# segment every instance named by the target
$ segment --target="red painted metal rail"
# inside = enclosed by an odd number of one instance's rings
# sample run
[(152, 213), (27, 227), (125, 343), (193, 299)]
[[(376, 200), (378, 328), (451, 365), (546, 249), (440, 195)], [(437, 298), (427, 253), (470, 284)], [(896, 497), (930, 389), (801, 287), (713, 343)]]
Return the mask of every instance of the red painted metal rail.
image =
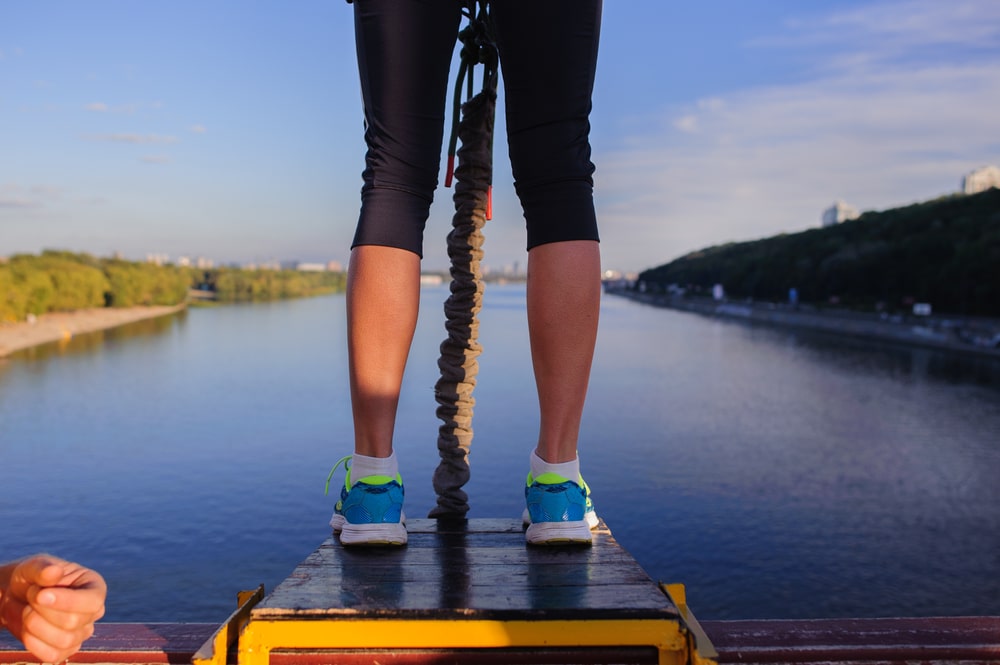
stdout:
[[(796, 621), (703, 621), (702, 625), (719, 652), (719, 663), (764, 664), (799, 664), (828, 663), (878, 665), (926, 663), (1000, 664), (1000, 617), (949, 618), (845, 619)], [(216, 630), (215, 624), (146, 623), (142, 624), (99, 623), (95, 635), (70, 662), (77, 663), (189, 663), (192, 655)], [(31, 662), (31, 658), (16, 640), (5, 632), (0, 634), (0, 663)], [(413, 654), (389, 658), (383, 653), (370, 655), (385, 663), (405, 663), (428, 662), (427, 655)], [(354, 654), (349, 662), (365, 662), (363, 654)], [(622, 653), (620, 662), (628, 662), (629, 654)]]

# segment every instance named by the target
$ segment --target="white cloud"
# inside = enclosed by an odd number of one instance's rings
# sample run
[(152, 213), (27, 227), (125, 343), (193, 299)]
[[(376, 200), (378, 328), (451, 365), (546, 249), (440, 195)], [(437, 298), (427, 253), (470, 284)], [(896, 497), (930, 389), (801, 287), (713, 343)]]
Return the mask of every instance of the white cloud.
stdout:
[(94, 102), (87, 104), (84, 108), (89, 111), (95, 112), (125, 114), (129, 115), (134, 114), (144, 109), (159, 110), (163, 108), (163, 103), (159, 101), (149, 103), (143, 102), (134, 102), (112, 105), (102, 102)]
[(936, 44), (957, 44), (967, 46), (977, 45), (990, 47), (995, 46), (1000, 35), (1000, 5), (992, 0), (955, 0), (945, 3), (934, 0), (910, 0), (896, 3), (876, 3), (829, 15), (819, 27), (826, 28), (833, 36), (849, 33), (865, 39), (875, 38), (874, 45), (879, 48), (908, 49)]
[(25, 210), (42, 208), (48, 202), (56, 201), (62, 194), (62, 188), (49, 185), (42, 185), (24, 186), (12, 183), (8, 183), (0, 186), (0, 209), (15, 210)]
[[(619, 244), (645, 266), (662, 263), (691, 250), (728, 241), (749, 239), (817, 226), (821, 212), (836, 199), (843, 199), (863, 210), (884, 208), (932, 198), (958, 189), (962, 176), (977, 165), (1000, 162), (1000, 96), (1000, 58), (996, 53), (929, 64), (916, 58), (849, 57), (857, 52), (835, 53), (835, 62), (824, 76), (800, 83), (738, 91), (663, 111), (669, 121), (651, 117), (649, 134), (614, 153), (599, 156), (599, 199), (609, 245)], [(1000, 11), (1000, 3), (965, 2), (954, 5), (917, 1), (893, 5), (900, 17), (880, 5), (829, 18), (826, 25), (861, 25), (868, 31), (891, 30), (881, 25), (895, 20), (893, 52), (914, 55), (923, 32), (938, 40), (958, 38), (959, 20), (943, 15), (964, 10), (964, 25), (973, 25)], [(1000, 20), (973, 33), (979, 37), (997, 32)]]
[(61, 187), (49, 185), (33, 185), (28, 189), (32, 194), (43, 198), (52, 200), (60, 198), (64, 190)]
[(40, 202), (23, 197), (16, 197), (0, 196), (0, 209), (27, 209), (36, 208), (41, 206)]
[(849, 46), (851, 51), (883, 56), (941, 45), (994, 48), (1000, 36), (1000, 5), (992, 0), (955, 0), (945, 3), (934, 0), (904, 0), (899, 2), (875, 2), (811, 18), (797, 18), (786, 21), (784, 34), (763, 36), (750, 42), (750, 46), (790, 47)]
[(195, 124), (190, 127), (190, 131), (194, 133), (202, 134), (207, 132), (207, 128), (200, 124)]
[(90, 140), (100, 142), (124, 143), (137, 144), (171, 144), (177, 142), (177, 138), (169, 135), (145, 134), (121, 133), (94, 135), (87, 137)]
[(674, 122), (674, 126), (680, 131), (687, 133), (695, 133), (698, 129), (698, 120), (697, 115), (689, 114), (677, 118)]
[(171, 157), (164, 155), (149, 155), (141, 157), (141, 161), (144, 163), (149, 164), (165, 164), (171, 162)]

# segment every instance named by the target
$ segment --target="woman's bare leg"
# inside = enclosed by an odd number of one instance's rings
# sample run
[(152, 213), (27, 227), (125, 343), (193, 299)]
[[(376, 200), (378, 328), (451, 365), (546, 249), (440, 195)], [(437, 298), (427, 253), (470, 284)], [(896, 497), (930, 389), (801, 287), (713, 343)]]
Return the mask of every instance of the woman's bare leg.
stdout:
[(417, 320), (419, 297), (420, 257), (413, 252), (390, 247), (363, 245), (355, 248), (351, 254), (348, 276), (347, 299), (348, 345), (351, 399), (354, 423), (355, 453), (372, 457), (387, 457), (391, 454), (394, 425), (404, 371)]
[(542, 460), (552, 463), (566, 462), (576, 459), (579, 433), (597, 335), (601, 291), (599, 242), (583, 240), (550, 243), (537, 246), (529, 251), (527, 297), (528, 319), (532, 358), (540, 409), (540, 430), (536, 452)]

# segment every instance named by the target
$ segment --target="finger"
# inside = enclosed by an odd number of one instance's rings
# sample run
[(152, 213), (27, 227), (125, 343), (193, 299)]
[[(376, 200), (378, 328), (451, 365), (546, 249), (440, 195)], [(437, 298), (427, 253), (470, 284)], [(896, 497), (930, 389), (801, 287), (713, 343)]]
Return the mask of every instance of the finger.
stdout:
[(94, 625), (103, 615), (103, 608), (100, 612), (90, 614), (55, 612), (44, 612), (32, 609), (31, 616), (36, 623), (28, 624), (24, 623), (24, 632), (35, 632), (41, 634), (54, 634), (55, 631), (72, 634), (83, 633), (92, 633)]
[(78, 642), (71, 646), (65, 648), (53, 645), (48, 643), (34, 635), (28, 634), (22, 641), (26, 649), (36, 657), (41, 663), (61, 663), (74, 654), (78, 652), (80, 643)]
[(19, 637), (22, 631), (22, 618), (27, 607), (25, 603), (10, 596), (8, 596), (6, 600), (0, 604), (0, 612), (3, 623), (12, 634)]
[(23, 629), (21, 638), (27, 647), (30, 641), (42, 650), (44, 645), (56, 651), (61, 657), (46, 662), (59, 662), (78, 650), (83, 642), (94, 633), (93, 622), (79, 623), (72, 629), (65, 629), (51, 623), (38, 613), (30, 609), (25, 612), (22, 623)]
[(31, 606), (32, 614), (55, 630), (71, 632), (78, 630), (84, 626), (94, 623), (97, 619), (95, 615), (90, 613), (64, 612)]
[[(62, 615), (78, 615), (87, 618), (90, 622), (99, 619), (104, 613), (105, 590), (103, 585), (96, 584), (79, 587), (49, 587), (45, 588), (33, 587), (29, 590), (28, 600), (35, 609), (47, 617), (56, 617)], [(54, 619), (53, 623), (60, 623)]]
[(64, 567), (65, 561), (48, 555), (36, 555), (25, 560), (17, 565), (11, 575), (9, 586), (10, 593), (25, 598), (28, 589), (33, 585), (46, 586), (57, 584), (63, 579), (66, 574)]

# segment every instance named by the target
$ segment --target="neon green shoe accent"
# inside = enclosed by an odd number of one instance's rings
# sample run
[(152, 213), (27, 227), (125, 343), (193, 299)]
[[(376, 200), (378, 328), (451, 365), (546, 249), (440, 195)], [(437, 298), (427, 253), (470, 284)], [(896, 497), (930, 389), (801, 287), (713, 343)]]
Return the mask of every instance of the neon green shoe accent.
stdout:
[(324, 495), (328, 495), (330, 483), (333, 476), (337, 469), (343, 464), (347, 472), (347, 476), (348, 482), (350, 477), (350, 465), (349, 463), (352, 458), (352, 455), (347, 455), (338, 460), (329, 473), (326, 481)]
[[(352, 459), (353, 455), (347, 455), (338, 460), (329, 473), (326, 480), (324, 494), (328, 496), (330, 483), (334, 474), (339, 467), (343, 464), (346, 470), (345, 481), (345, 487), (349, 490), (353, 485), (351, 478), (350, 460)], [(380, 475), (374, 475), (359, 479), (357, 482), (369, 485), (381, 485), (386, 484), (394, 480), (402, 486), (402, 480), (401, 476), (398, 472), (395, 477)]]
[(529, 472), (526, 483), (529, 486), (536, 482), (542, 484), (557, 484), (567, 482), (568, 479), (560, 475), (553, 473), (546, 473), (540, 474), (537, 478), (533, 478), (532, 473)]
[(402, 484), (401, 476), (398, 474), (394, 477), (382, 475), (373, 475), (358, 480), (357, 482), (369, 485), (380, 485), (388, 483), (394, 480), (398, 483)]

